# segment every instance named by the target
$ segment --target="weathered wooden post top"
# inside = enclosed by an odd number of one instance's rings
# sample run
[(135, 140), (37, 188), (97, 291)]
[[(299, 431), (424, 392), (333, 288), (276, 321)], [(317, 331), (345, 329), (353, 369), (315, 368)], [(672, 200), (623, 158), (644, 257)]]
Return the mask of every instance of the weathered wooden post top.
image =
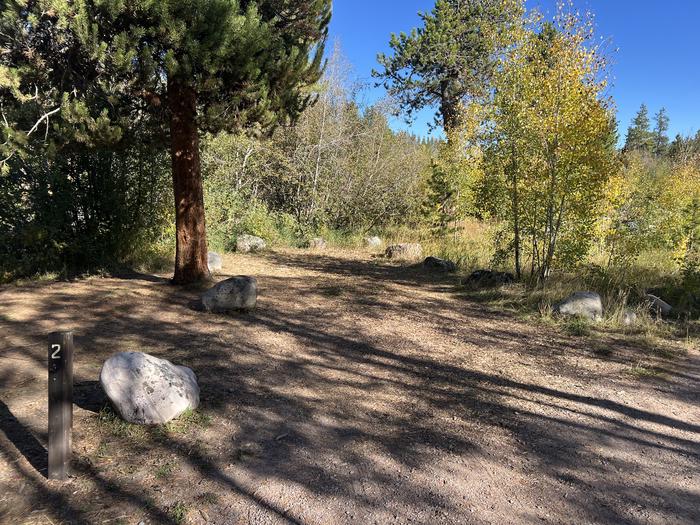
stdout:
[(48, 479), (66, 480), (69, 473), (72, 443), (73, 364), (73, 332), (56, 332), (49, 334), (48, 345)]

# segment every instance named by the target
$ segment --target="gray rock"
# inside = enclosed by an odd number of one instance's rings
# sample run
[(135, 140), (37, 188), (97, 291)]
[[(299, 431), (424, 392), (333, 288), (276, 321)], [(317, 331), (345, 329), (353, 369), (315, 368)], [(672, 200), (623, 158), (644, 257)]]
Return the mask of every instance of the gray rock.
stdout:
[(422, 246), (417, 243), (403, 243), (389, 246), (385, 252), (385, 256), (390, 259), (409, 260), (415, 260), (422, 257)]
[(568, 316), (581, 316), (593, 320), (597, 320), (601, 319), (603, 314), (602, 301), (600, 295), (594, 292), (586, 291), (575, 293), (554, 306), (553, 311), (561, 315)]
[(369, 236), (371, 237), (366, 237), (364, 240), (365, 246), (369, 248), (376, 248), (381, 246), (382, 244), (382, 239), (377, 236)]
[(637, 321), (637, 315), (634, 311), (629, 309), (625, 309), (622, 315), (622, 324), (629, 327), (635, 325)]
[(443, 272), (453, 272), (457, 270), (455, 263), (451, 261), (438, 258), (437, 257), (429, 256), (423, 261), (423, 266), (427, 269)]
[(211, 273), (221, 271), (222, 269), (222, 258), (218, 253), (210, 251), (208, 254), (208, 268)]
[(673, 309), (672, 306), (657, 296), (652, 294), (646, 294), (646, 299), (649, 305), (650, 310), (657, 315), (666, 316), (670, 315)]
[(314, 238), (313, 238), (308, 241), (307, 246), (309, 249), (313, 249), (320, 250), (324, 249), (328, 246), (326, 242), (323, 238), (318, 237)]
[(255, 236), (247, 234), (242, 234), (237, 237), (236, 242), (236, 251), (242, 253), (256, 252), (262, 250), (266, 248), (266, 242), (262, 238)]
[(515, 281), (515, 277), (512, 273), (495, 271), (484, 269), (480, 269), (472, 272), (467, 279), (467, 282), (473, 285), (484, 287), (493, 287), (512, 283)]
[(203, 309), (208, 312), (226, 313), (231, 311), (240, 310), (248, 310), (252, 309), (256, 306), (257, 296), (257, 282), (254, 277), (244, 276), (236, 276), (221, 281), (205, 292), (201, 298), (201, 304)]
[(169, 361), (140, 352), (124, 352), (113, 355), (103, 364), (100, 376), (100, 384), (117, 412), (128, 422), (140, 424), (163, 424), (179, 416), (187, 409), (194, 409), (198, 406), (200, 392), (194, 372), (190, 368), (175, 365)]

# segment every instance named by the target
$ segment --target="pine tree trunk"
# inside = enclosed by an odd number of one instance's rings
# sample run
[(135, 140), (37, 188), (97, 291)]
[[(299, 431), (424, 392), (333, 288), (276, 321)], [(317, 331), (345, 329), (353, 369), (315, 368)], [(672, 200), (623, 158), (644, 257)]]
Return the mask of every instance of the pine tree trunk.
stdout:
[(454, 100), (445, 98), (441, 101), (440, 108), (440, 113), (442, 117), (443, 125), (443, 130), (449, 144), (452, 140), (452, 135), (458, 124), (458, 115), (456, 106), (457, 104)]
[(170, 111), (171, 155), (176, 215), (176, 250), (175, 271), (173, 279), (174, 284), (185, 284), (199, 282), (210, 278), (208, 264), (203, 191), (200, 164), (198, 130), (196, 119), (196, 93), (193, 88), (177, 80), (169, 79), (168, 84), (168, 102)]
[(459, 116), (458, 113), (459, 100), (454, 97), (450, 92), (450, 80), (443, 80), (440, 85), (440, 114), (442, 118), (443, 128), (448, 143), (450, 143), (452, 139), (452, 132), (457, 128)]

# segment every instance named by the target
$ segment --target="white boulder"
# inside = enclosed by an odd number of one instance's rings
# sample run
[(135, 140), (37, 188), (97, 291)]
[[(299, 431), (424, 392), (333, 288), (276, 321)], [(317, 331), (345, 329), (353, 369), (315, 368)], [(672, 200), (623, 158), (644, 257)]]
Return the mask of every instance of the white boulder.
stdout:
[(111, 356), (103, 365), (100, 375), (100, 384), (117, 412), (128, 422), (140, 424), (163, 424), (177, 417), (189, 409), (194, 409), (198, 406), (200, 392), (194, 372), (190, 368), (175, 365), (169, 361), (140, 352), (123, 352)]
[(553, 311), (561, 315), (568, 316), (578, 316), (594, 320), (601, 320), (603, 313), (602, 301), (600, 295), (594, 292), (586, 291), (582, 291), (573, 294), (554, 306)]
[(252, 309), (256, 306), (257, 298), (257, 282), (254, 277), (246, 276), (236, 276), (221, 281), (208, 290), (202, 295), (201, 300), (202, 308), (208, 312), (226, 313), (231, 311), (240, 310), (248, 310)]
[(369, 248), (377, 248), (381, 246), (382, 245), (382, 241), (380, 237), (376, 236), (369, 236), (371, 237), (366, 237), (364, 240), (365, 246)]
[(211, 273), (221, 271), (222, 269), (222, 258), (218, 253), (210, 251), (208, 254), (208, 268)]
[(321, 250), (326, 249), (327, 245), (326, 241), (323, 238), (317, 237), (309, 240), (307, 245), (309, 249)]
[(422, 257), (422, 246), (417, 243), (403, 243), (389, 246), (385, 252), (385, 256), (390, 259), (407, 260), (415, 260)]
[(255, 236), (247, 234), (242, 234), (237, 237), (236, 242), (236, 251), (242, 253), (256, 252), (262, 250), (266, 248), (266, 242), (262, 238)]

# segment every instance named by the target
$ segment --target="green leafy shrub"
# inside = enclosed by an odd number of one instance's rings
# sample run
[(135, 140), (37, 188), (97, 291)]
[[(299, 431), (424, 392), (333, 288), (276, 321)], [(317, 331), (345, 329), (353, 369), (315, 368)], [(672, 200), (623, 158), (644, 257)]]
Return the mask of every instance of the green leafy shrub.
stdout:
[(59, 156), (33, 155), (13, 158), (9, 165), (8, 175), (0, 177), (0, 276), (5, 280), (48, 272), (65, 275), (101, 269), (111, 270), (135, 260), (147, 260), (172, 219), (170, 182), (166, 152), (136, 145), (119, 151), (84, 148), (64, 152)]

